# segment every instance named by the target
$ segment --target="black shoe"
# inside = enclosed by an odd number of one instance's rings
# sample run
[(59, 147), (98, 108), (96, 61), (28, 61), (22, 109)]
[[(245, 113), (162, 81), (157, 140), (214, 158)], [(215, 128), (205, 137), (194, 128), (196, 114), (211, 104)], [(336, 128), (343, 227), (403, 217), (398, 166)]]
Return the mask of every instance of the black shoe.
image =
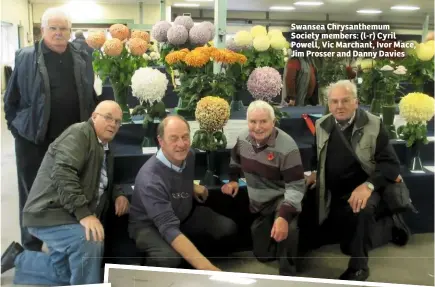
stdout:
[(348, 268), (339, 278), (341, 280), (363, 281), (366, 281), (369, 276), (369, 270), (367, 269), (353, 270)]
[(405, 222), (401, 214), (393, 214), (392, 217), (393, 221), (392, 236), (392, 242), (397, 245), (402, 246), (406, 245), (408, 243), (409, 239), (411, 236), (411, 232), (409, 228)]
[(16, 258), (20, 253), (24, 251), (24, 249), (19, 243), (13, 242), (12, 242), (1, 257), (1, 274), (15, 267), (15, 263), (14, 263)]

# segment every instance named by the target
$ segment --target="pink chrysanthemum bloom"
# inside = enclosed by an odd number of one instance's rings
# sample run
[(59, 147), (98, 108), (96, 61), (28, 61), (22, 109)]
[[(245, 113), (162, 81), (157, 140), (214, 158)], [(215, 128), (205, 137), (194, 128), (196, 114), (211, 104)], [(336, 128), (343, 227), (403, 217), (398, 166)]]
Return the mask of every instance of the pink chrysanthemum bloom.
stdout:
[(211, 37), (211, 33), (209, 29), (204, 25), (199, 24), (192, 27), (192, 28), (189, 32), (189, 40), (191, 44), (196, 45), (204, 45), (210, 41)]
[(188, 31), (194, 26), (194, 22), (192, 18), (189, 16), (177, 16), (174, 21), (174, 26), (176, 25), (180, 25), (185, 27), (187, 30)]
[(189, 36), (188, 30), (183, 26), (181, 25), (174, 25), (169, 29), (167, 34), (168, 40), (169, 43), (175, 45), (180, 45), (185, 44)]
[(250, 75), (247, 84), (247, 89), (255, 99), (267, 101), (267, 102), (278, 95), (281, 91), (282, 85), (282, 79), (280, 73), (276, 69), (269, 67), (263, 67), (254, 69)]
[(171, 23), (170, 23), (166, 21), (160, 21), (156, 23), (152, 28), (151, 34), (154, 39), (159, 42), (163, 43), (168, 41), (167, 34), (168, 30), (172, 27)]

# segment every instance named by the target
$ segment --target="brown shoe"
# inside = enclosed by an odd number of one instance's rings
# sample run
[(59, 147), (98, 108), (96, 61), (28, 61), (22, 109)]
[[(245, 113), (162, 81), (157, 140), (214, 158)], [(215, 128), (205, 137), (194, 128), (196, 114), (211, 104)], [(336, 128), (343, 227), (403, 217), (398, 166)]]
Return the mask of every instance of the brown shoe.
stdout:
[(12, 242), (1, 257), (1, 274), (15, 267), (15, 260), (18, 255), (24, 251), (24, 249), (20, 244), (16, 242)]

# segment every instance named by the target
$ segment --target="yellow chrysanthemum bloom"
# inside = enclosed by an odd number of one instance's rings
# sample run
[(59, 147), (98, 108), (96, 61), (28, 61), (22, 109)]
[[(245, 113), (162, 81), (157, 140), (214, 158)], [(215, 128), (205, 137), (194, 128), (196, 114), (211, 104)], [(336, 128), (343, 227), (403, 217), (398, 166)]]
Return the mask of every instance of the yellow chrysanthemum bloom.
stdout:
[(188, 52), (180, 50), (181, 51), (174, 51), (170, 53), (165, 57), (165, 61), (170, 65), (176, 64), (177, 63), (183, 60), (186, 55)]
[(268, 35), (270, 39), (271, 39), (276, 36), (281, 37), (283, 37), (282, 31), (275, 29), (271, 29), (273, 30), (269, 30)]
[(227, 101), (219, 97), (211, 96), (207, 96), (198, 101), (195, 112), (195, 117), (199, 124), (200, 128), (212, 133), (218, 131), (222, 130), (225, 125), (229, 119), (230, 115), (230, 107)]
[(268, 35), (267, 30), (265, 26), (257, 25), (251, 28), (251, 34), (254, 39), (257, 37), (262, 36), (266, 36)]
[(238, 32), (237, 32), (234, 38), (234, 43), (238, 46), (242, 46), (240, 47), (251, 45), (252, 43), (253, 38), (251, 34), (249, 32), (245, 31), (240, 31)]
[(287, 42), (284, 36), (273, 36), (270, 40), (270, 44), (273, 49), (277, 50), (281, 50), (286, 47), (286, 42)]
[(415, 93), (410, 93), (401, 99), (399, 105), (400, 114), (409, 124), (425, 123), (430, 120), (431, 120), (435, 113), (435, 102), (434, 98), (422, 93), (417, 92)]
[(188, 53), (187, 53), (184, 58), (183, 61), (189, 66), (195, 67), (199, 68), (204, 66), (210, 59), (211, 58), (207, 55), (198, 51), (192, 51)]
[(372, 69), (374, 64), (375, 64), (375, 60), (369, 59), (364, 59), (360, 61), (359, 62), (358, 64), (362, 67), (360, 68), (364, 71), (362, 72)]
[(253, 45), (254, 49), (260, 52), (268, 50), (270, 46), (270, 41), (268, 36), (257, 36), (259, 37), (254, 38)]
[(118, 56), (121, 54), (124, 47), (123, 43), (119, 39), (115, 38), (111, 39), (110, 39), (105, 42), (103, 47), (104, 51), (105, 54), (109, 56)]
[(431, 60), (434, 56), (434, 49), (433, 44), (428, 42), (424, 43), (420, 43), (415, 51), (416, 53), (417, 58), (421, 60), (422, 61), (427, 61)]

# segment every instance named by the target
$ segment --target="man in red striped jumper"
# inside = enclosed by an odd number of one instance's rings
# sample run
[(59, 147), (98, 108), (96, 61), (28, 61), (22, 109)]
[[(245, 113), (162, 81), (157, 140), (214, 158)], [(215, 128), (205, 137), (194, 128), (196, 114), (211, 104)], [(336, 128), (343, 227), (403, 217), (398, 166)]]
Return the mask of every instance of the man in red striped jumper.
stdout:
[(298, 237), (297, 221), (305, 191), (304, 171), (299, 150), (297, 145), (293, 138), (275, 126), (275, 116), (273, 108), (267, 103), (263, 101), (255, 101), (250, 104), (247, 111), (248, 129), (240, 134), (231, 154), (230, 169), (230, 181), (222, 187), (222, 192), (233, 197), (238, 193), (238, 181), (242, 171), (246, 179), (248, 193), (250, 201), (250, 210), (256, 217), (251, 227), (254, 254), (260, 262), (270, 261), (275, 259), (279, 259), (279, 274), (294, 276), (296, 272), (295, 261), (297, 255)]

